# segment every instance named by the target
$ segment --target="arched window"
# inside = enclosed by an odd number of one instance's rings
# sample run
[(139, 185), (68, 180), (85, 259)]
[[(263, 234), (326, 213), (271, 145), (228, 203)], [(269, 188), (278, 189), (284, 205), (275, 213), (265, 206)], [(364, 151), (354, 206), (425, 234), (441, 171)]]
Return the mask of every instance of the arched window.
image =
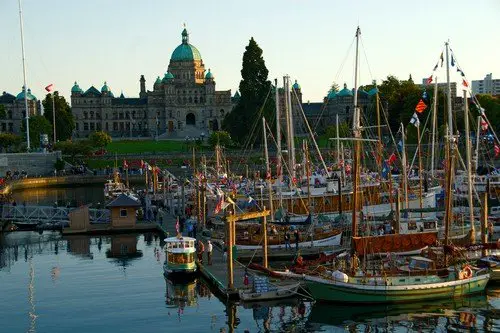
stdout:
[(190, 95), (189, 100), (190, 105), (192, 102), (192, 97)]
[(198, 104), (198, 97), (195, 96), (194, 99), (194, 103), (197, 104)]
[(83, 116), (84, 114), (84, 119), (88, 119), (88, 115), (87, 111), (84, 111)]
[(223, 117), (224, 117), (224, 109), (221, 109), (220, 112), (220, 116)]

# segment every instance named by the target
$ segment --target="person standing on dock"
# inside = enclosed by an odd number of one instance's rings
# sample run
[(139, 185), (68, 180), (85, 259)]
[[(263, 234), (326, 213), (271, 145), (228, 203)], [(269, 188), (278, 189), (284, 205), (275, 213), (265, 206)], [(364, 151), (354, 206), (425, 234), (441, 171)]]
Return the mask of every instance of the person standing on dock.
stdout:
[(299, 246), (300, 234), (298, 229), (295, 229), (294, 234), (295, 238), (295, 242), (296, 250), (298, 250)]
[(207, 242), (207, 257), (208, 265), (212, 265), (212, 257), (213, 245), (209, 239)]
[(291, 251), (290, 239), (290, 235), (288, 230), (287, 230), (284, 236), (285, 244), (285, 248), (286, 250), (290, 249)]
[(198, 259), (200, 263), (203, 263), (203, 255), (205, 248), (204, 250), (204, 245), (202, 241), (200, 240), (198, 243)]

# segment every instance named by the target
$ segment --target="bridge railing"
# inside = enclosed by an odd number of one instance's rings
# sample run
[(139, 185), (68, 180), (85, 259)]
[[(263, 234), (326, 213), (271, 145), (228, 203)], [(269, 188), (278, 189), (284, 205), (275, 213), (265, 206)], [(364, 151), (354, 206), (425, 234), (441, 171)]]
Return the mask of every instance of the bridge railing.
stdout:
[[(1, 214), (1, 218), (4, 220), (28, 222), (34, 222), (32, 223), (42, 222), (46, 223), (67, 222), (69, 221), (69, 213), (76, 208), (56, 207), (50, 206), (4, 205), (0, 206)], [(89, 218), (91, 223), (109, 223), (110, 219), (110, 213), (108, 209), (89, 209)]]

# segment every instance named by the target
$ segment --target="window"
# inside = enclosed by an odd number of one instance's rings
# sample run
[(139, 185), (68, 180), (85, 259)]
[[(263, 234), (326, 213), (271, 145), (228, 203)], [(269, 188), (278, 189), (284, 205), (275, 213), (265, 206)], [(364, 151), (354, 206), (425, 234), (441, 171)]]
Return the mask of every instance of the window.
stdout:
[(116, 131), (118, 130), (118, 123), (117, 122), (113, 122), (113, 130)]
[(6, 123), (2, 123), (1, 126), (3, 132), (7, 131), (6, 130)]
[(85, 122), (84, 125), (84, 131), (88, 131), (89, 130), (89, 126), (87, 122)]
[(91, 122), (90, 125), (90, 130), (94, 131), (95, 129), (95, 123)]
[(94, 119), (94, 112), (92, 111), (90, 111), (90, 119)]
[(88, 119), (88, 114), (85, 110), (84, 112), (83, 116), (84, 114), (84, 119)]
[(107, 121), (105, 124), (105, 130), (108, 131), (109, 130), (108, 126), (109, 128)]
[(129, 216), (127, 214), (127, 209), (125, 208), (121, 208), (120, 211), (120, 217), (125, 217)]
[(79, 125), (78, 121), (75, 125), (76, 127), (76, 131), (79, 131)]

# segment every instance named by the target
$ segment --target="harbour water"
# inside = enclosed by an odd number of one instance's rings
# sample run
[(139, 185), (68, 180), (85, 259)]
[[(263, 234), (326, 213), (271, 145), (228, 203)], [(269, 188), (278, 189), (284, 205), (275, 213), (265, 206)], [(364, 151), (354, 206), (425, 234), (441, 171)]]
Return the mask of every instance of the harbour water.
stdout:
[(386, 306), (349, 306), (312, 303), (305, 299), (248, 306), (232, 304), (216, 297), (201, 278), (182, 284), (174, 285), (164, 278), (162, 267), (164, 259), (159, 236), (154, 234), (129, 234), (97, 237), (85, 236), (62, 236), (54, 231), (41, 233), (33, 232), (6, 233), (0, 236), (0, 293), (1, 297), (0, 326), (2, 332), (132, 332), (158, 331), (179, 332), (230, 332), (232, 322), (235, 332), (316, 332), (369, 331), (388, 332), (438, 332), (474, 330), (488, 332), (500, 331), (500, 287), (489, 287), (487, 294), (467, 298), (417, 304)]

